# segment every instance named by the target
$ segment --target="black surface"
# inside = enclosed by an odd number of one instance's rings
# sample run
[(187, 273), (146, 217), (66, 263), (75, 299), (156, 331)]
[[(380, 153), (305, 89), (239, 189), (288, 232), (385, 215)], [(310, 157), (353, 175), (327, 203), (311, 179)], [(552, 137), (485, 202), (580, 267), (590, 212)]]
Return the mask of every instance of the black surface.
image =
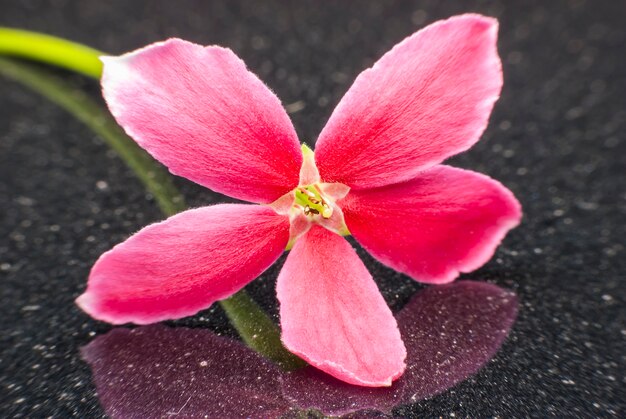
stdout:
[[(465, 278), (488, 280), (516, 291), (521, 301), (520, 314), (511, 336), (493, 361), (474, 377), (437, 397), (395, 410), (400, 417), (623, 417), (625, 413), (624, 372), (625, 337), (624, 282), (626, 136), (626, 5), (623, 1), (487, 2), (287, 2), (267, 3), (237, 2), (19, 1), (1, 1), (0, 25), (21, 27), (70, 38), (113, 53), (121, 53), (170, 36), (231, 47), (286, 103), (305, 107), (291, 116), (302, 139), (312, 142), (354, 77), (395, 43), (429, 22), (471, 10), (500, 19), (499, 49), (504, 63), (505, 86), (483, 139), (470, 151), (450, 163), (487, 173), (512, 189), (525, 208), (524, 223), (509, 235), (490, 263)], [(144, 225), (163, 217), (130, 171), (96, 136), (66, 113), (18, 84), (0, 78), (0, 276), (0, 321), (0, 417), (90, 417), (102, 415), (87, 366), (78, 357), (79, 348), (110, 327), (89, 319), (72, 301), (84, 289), (88, 270), (98, 255)], [(398, 310), (419, 286), (405, 277), (384, 268), (363, 255), (392, 309)], [(247, 289), (275, 314), (274, 280), (279, 269), (275, 266)], [(217, 307), (179, 324), (202, 325), (233, 334)], [(222, 201), (222, 197), (178, 179), (193, 205)], [(98, 96), (96, 84), (74, 77)]]

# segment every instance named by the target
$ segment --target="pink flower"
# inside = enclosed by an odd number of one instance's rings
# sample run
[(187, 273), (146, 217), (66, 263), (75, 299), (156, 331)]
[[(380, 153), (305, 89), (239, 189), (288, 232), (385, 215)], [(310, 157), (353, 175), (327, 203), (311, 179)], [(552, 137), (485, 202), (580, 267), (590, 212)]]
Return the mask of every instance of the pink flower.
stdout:
[(381, 262), (423, 283), (443, 284), (486, 263), (507, 231), (518, 224), (522, 213), (517, 201), (508, 189), (487, 176), (439, 164), (446, 158), (470, 148), (481, 136), (502, 86), (501, 64), (496, 50), (497, 20), (476, 15), (463, 15), (433, 24), (400, 42), (369, 69), (359, 75), (334, 112), (317, 140), (315, 152), (301, 147), (291, 123), (276, 96), (230, 50), (214, 46), (204, 47), (174, 38), (119, 57), (104, 57), (103, 92), (111, 111), (130, 136), (176, 174), (221, 193), (261, 205), (226, 204), (189, 210), (147, 227), (101, 256), (91, 271), (87, 290), (76, 302), (93, 317), (116, 324), (129, 322), (143, 324), (192, 315), (241, 289), (270, 266), (289, 245), (293, 245), (277, 281), (283, 341), (287, 348), (318, 368), (346, 382), (366, 386), (387, 386), (404, 371), (406, 352), (395, 321), (370, 274), (348, 242), (339, 234), (350, 232), (362, 246)]

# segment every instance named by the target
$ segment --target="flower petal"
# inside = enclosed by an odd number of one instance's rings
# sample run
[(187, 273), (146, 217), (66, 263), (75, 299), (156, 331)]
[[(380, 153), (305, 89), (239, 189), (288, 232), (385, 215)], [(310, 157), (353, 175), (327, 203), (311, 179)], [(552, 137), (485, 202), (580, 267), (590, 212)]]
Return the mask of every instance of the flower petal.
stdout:
[(129, 322), (144, 324), (191, 315), (210, 306), (215, 301), (230, 296), (266, 270), (282, 253), (289, 239), (289, 222), (287, 217), (278, 215), (268, 207), (254, 205), (225, 204), (186, 211), (159, 223), (150, 225), (101, 256), (90, 273), (87, 291), (77, 299), (77, 304), (94, 318), (116, 324)]
[(349, 230), (364, 248), (383, 263), (421, 282), (434, 283), (443, 283), (453, 281), (460, 272), (467, 272), (477, 269), (489, 260), (500, 242), (509, 230), (518, 225), (521, 215), (520, 205), (510, 191), (496, 181), (484, 175), (469, 171), (440, 165), (425, 172), (420, 176), (408, 182), (375, 189), (351, 191), (344, 200), (339, 201)]
[[(515, 294), (492, 284), (470, 281), (458, 281), (450, 284), (426, 288), (417, 292), (396, 316), (399, 328), (407, 349), (407, 367), (405, 373), (388, 388), (367, 388), (351, 386), (310, 367), (283, 374), (283, 389), (285, 396), (301, 409), (316, 409), (329, 416), (340, 416), (365, 409), (382, 411), (390, 415), (393, 408), (406, 403), (415, 403), (451, 388), (483, 367), (496, 353), (509, 333), (517, 315), (518, 300)], [(350, 417), (367, 417), (361, 413)]]
[(317, 140), (315, 156), (322, 179), (326, 182), (339, 182), (356, 189), (382, 186), (411, 179), (419, 172), (471, 147), (479, 138), (486, 127), (491, 110), (500, 93), (502, 82), (501, 65), (496, 46), (498, 24), (495, 19), (473, 14), (467, 14), (434, 23), (404, 40), (387, 53), (371, 68), (360, 74), (337, 107)]
[(303, 157), (303, 162), (302, 166), (300, 170), (299, 181), (299, 185), (305, 186), (311, 184), (318, 183), (320, 180), (319, 172), (315, 164), (314, 152), (305, 144), (301, 146)]
[(288, 256), (277, 281), (277, 294), (279, 299), (283, 342), (289, 350), (298, 355), (314, 366), (348, 383), (365, 386), (387, 386), (404, 371), (406, 351), (394, 318), (371, 276), (349, 243), (339, 236), (319, 226), (313, 226), (309, 232), (298, 240)]
[(297, 186), (302, 157), (296, 133), (278, 98), (253, 74), (246, 69), (245, 65), (231, 50), (213, 46), (205, 47), (177, 39), (171, 39), (119, 57), (102, 57), (104, 64), (102, 83), (103, 93), (112, 113), (130, 136), (174, 173), (221, 193), (237, 198), (254, 202), (270, 203)]

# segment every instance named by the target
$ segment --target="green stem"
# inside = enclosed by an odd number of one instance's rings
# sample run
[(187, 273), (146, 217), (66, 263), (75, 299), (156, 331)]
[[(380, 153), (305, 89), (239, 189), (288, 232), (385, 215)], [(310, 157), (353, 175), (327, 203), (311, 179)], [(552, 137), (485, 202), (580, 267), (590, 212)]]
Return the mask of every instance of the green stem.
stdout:
[(81, 44), (44, 34), (17, 29), (0, 27), (0, 54), (16, 56), (57, 66), (83, 74), (93, 78), (99, 79), (102, 71), (102, 64), (99, 59), (104, 53)]
[[(164, 214), (169, 216), (186, 209), (181, 195), (175, 187), (170, 176), (159, 164), (126, 135), (109, 114), (104, 111), (89, 97), (58, 78), (51, 76), (39, 68), (14, 60), (0, 57), (0, 73), (28, 87), (63, 108), (102, 137), (109, 146), (114, 149), (150, 191)], [(101, 74), (100, 52), (82, 45), (45, 35), (12, 29), (0, 28), (0, 53), (9, 54), (57, 65), (98, 79)], [(231, 323), (247, 345), (259, 353), (289, 369), (305, 366), (303, 361), (285, 349), (281, 343), (279, 330), (267, 315), (249, 295), (242, 290), (220, 303)]]
[(302, 360), (289, 352), (284, 348), (280, 339), (280, 333), (276, 326), (266, 314), (256, 303), (250, 304), (251, 300), (249, 296), (241, 291), (220, 302), (224, 310), (246, 344), (268, 358), (276, 362), (284, 368), (289, 370), (303, 367), (307, 364)]

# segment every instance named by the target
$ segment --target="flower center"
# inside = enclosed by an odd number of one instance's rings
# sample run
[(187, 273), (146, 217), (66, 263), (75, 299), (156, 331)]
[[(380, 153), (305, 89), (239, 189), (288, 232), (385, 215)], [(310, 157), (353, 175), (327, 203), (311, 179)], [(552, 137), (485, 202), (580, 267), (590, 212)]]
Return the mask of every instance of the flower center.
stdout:
[(320, 188), (316, 183), (308, 186), (300, 186), (294, 190), (295, 193), (294, 206), (299, 207), (306, 216), (311, 216), (320, 215), (325, 219), (329, 219), (333, 213), (333, 209), (325, 198)]
[(341, 235), (348, 235), (349, 231), (345, 223), (342, 211), (337, 201), (345, 197), (350, 188), (340, 183), (326, 183), (322, 181), (314, 161), (314, 152), (303, 144), (302, 148), (303, 156), (303, 162), (300, 173), (299, 186), (284, 195), (269, 205), (277, 214), (289, 216), (290, 225), (290, 239), (286, 249), (290, 249), (297, 239), (308, 231), (315, 224)]

